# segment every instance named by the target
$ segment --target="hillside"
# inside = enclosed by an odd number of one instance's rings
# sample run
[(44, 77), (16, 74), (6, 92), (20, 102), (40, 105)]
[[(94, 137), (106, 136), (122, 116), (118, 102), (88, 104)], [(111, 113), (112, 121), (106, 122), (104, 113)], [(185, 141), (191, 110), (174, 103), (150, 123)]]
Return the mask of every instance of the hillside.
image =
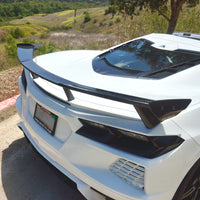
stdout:
[[(135, 37), (155, 32), (165, 33), (167, 29), (167, 23), (165, 19), (155, 13), (145, 10), (138, 15), (132, 18), (117, 14), (113, 17), (112, 14), (105, 14), (106, 7), (98, 7), (94, 8), (70, 9), (59, 12), (47, 14), (45, 13), (32, 15), (2, 23), (0, 27), (0, 80), (2, 82), (0, 90), (2, 91), (1, 100), (20, 92), (16, 86), (17, 84), (17, 78), (21, 72), (21, 68), (16, 56), (8, 56), (8, 47), (12, 50), (16, 50), (16, 42), (28, 42), (43, 43), (44, 45), (38, 51), (39, 54), (49, 53), (55, 51), (73, 49), (104, 49)], [(190, 9), (185, 7), (182, 12), (179, 19), (176, 30), (177, 31), (200, 33), (200, 20), (198, 20), (200, 15), (200, 5), (195, 8)], [(7, 35), (10, 39), (13, 38), (9, 44)], [(6, 77), (7, 82), (4, 84), (5, 80), (1, 77)], [(16, 75), (13, 81), (13, 74)], [(10, 71), (4, 71), (8, 69)], [(10, 74), (7, 76), (4, 74)]]
[[(45, 45), (37, 52), (40, 54), (69, 49), (104, 49), (119, 43), (136, 37), (154, 32), (165, 33), (167, 29), (167, 22), (163, 17), (151, 12), (147, 10), (143, 10), (140, 14), (132, 18), (118, 14), (113, 15), (104, 11), (108, 8), (106, 7), (98, 7), (94, 8), (75, 9), (58, 12), (50, 14), (37, 14), (17, 19), (1, 24), (0, 29), (0, 71), (18, 65), (18, 63), (15, 52), (11, 52), (15, 57), (7, 57), (6, 54), (7, 36), (10, 35), (14, 37), (13, 42), (10, 43), (10, 48), (12, 51), (16, 42), (29, 42), (42, 43)], [(200, 4), (197, 7), (192, 9), (185, 7), (180, 16), (177, 26), (176, 31), (199, 33), (200, 31), (200, 20), (198, 20), (200, 15)]]
[(76, 12), (76, 17), (75, 15), (75, 11), (73, 10), (68, 10), (51, 14), (39, 14), (32, 16), (24, 17), (23, 19), (19, 19), (13, 20), (9, 23), (13, 24), (18, 25), (30, 23), (32, 24), (36, 24), (42, 26), (47, 27), (52, 30), (53, 29), (60, 29), (58, 28), (66, 29), (71, 27), (74, 26), (78, 29), (82, 27), (78, 27), (82, 22), (83, 24), (85, 14), (83, 13), (86, 11), (88, 11), (90, 13), (91, 19), (98, 18), (102, 18), (102, 15), (103, 17), (105, 11), (105, 7), (96, 7), (98, 8), (81, 9), (77, 9)]
[(35, 1), (29, 0), (0, 0), (0, 22), (7, 21), (13, 18), (21, 18), (26, 16), (30, 16), (36, 14), (46, 13), (47, 14), (65, 10), (69, 9), (73, 9), (88, 8), (95, 7), (104, 6), (108, 4), (108, 0), (89, 0), (91, 1), (85, 0), (33, 0)]

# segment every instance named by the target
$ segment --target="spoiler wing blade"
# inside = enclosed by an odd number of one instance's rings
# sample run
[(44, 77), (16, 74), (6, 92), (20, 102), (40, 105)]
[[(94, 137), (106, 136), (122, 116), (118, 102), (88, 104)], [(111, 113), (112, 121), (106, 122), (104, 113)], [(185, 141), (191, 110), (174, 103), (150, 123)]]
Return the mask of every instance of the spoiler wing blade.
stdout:
[(180, 99), (166, 100), (156, 101), (144, 98), (137, 97), (123, 94), (104, 90), (83, 85), (78, 84), (69, 80), (67, 80), (52, 73), (48, 71), (36, 64), (33, 60), (33, 51), (37, 49), (42, 45), (38, 44), (21, 43), (17, 45), (17, 50), (18, 58), (21, 64), (29, 71), (35, 76), (38, 76), (48, 81), (63, 87), (64, 90), (68, 99), (68, 101), (72, 101), (74, 98), (70, 90), (72, 90), (92, 95), (124, 103), (132, 104), (135, 108), (140, 116), (143, 122), (147, 128), (152, 128), (161, 122), (180, 113), (183, 110), (190, 104), (191, 100), (189, 99)]

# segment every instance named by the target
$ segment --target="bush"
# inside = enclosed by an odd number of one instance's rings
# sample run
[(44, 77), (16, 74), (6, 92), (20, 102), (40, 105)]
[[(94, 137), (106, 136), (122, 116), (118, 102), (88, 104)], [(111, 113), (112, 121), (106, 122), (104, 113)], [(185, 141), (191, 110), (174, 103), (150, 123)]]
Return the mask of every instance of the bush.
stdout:
[(120, 23), (121, 21), (120, 17), (117, 17), (115, 21), (115, 23)]
[(105, 10), (104, 16), (105, 15), (112, 13), (112, 16), (113, 18), (116, 13), (116, 11), (117, 11), (115, 6), (110, 6), (106, 9)]
[(1, 42), (6, 42), (6, 38), (4, 37), (2, 37), (1, 40)]
[(62, 26), (61, 29), (62, 30), (69, 30), (73, 28), (73, 26), (71, 25), (64, 25), (66, 26)]
[(37, 55), (46, 54), (47, 53), (51, 53), (55, 51), (56, 49), (56, 47), (54, 43), (52, 42), (47, 43), (49, 44), (44, 43), (46, 44), (42, 44), (44, 45), (42, 46), (36, 51)]
[(105, 15), (109, 14), (109, 9), (107, 9), (109, 8), (105, 9), (105, 14), (104, 12)]
[(7, 50), (7, 55), (12, 57), (16, 57), (17, 55), (17, 43), (15, 38), (10, 34), (6, 37), (6, 40), (7, 44), (5, 46), (6, 52)]
[(100, 22), (99, 25), (101, 27), (103, 27), (107, 25), (106, 22)]
[(90, 15), (88, 11), (86, 11), (84, 12), (85, 16), (84, 19), (84, 23), (86, 23), (90, 21), (91, 19)]
[(17, 27), (17, 28), (11, 30), (10, 34), (16, 39), (24, 37), (24, 33), (21, 29)]
[(31, 35), (36, 35), (38, 33), (34, 31), (33, 32), (32, 30)]
[(40, 39), (47, 39), (49, 37), (49, 33), (45, 32), (46, 33), (42, 33), (40, 36)]
[(111, 21), (109, 22), (109, 26), (111, 26), (115, 23), (112, 21)]
[(93, 21), (94, 24), (98, 22), (97, 21), (99, 20), (95, 19)]
[(35, 43), (35, 40), (33, 39), (27, 38), (25, 38), (21, 41), (24, 43)]

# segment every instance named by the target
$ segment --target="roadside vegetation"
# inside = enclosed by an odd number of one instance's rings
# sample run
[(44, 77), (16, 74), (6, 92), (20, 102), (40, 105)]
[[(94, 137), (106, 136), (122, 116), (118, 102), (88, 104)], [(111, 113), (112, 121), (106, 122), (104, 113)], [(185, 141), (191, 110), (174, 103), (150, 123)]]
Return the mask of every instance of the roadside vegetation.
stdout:
[(133, 17), (133, 15), (137, 15), (145, 9), (147, 10), (148, 9), (152, 11), (150, 12), (155, 12), (164, 18), (168, 23), (167, 34), (172, 34), (175, 30), (178, 20), (180, 14), (184, 6), (187, 6), (188, 8), (192, 8), (197, 6), (199, 4), (199, 0), (176, 0), (178, 1), (172, 0), (144, 0), (134, 0), (130, 1), (122, 0), (109, 0), (111, 11), (113, 13), (117, 11), (130, 16)]
[[(20, 42), (33, 43), (42, 43), (43, 45), (37, 52), (37, 54), (43, 54), (61, 50), (80, 49), (104, 49), (130, 39), (136, 37), (154, 32), (167, 33), (168, 23), (162, 16), (155, 12), (144, 9), (132, 16), (129, 16), (112, 9), (112, 7), (105, 3), (108, 1), (101, 1), (101, 7), (88, 8), (91, 6), (83, 8), (72, 7), (59, 12), (45, 13), (40, 13), (29, 16), (26, 15), (22, 17), (10, 17), (13, 19), (5, 20), (5, 17), (0, 24), (0, 71), (19, 66), (16, 54), (16, 44)], [(179, 18), (175, 31), (200, 33), (200, 4), (195, 7), (191, 8), (184, 6)], [(87, 1), (92, 3), (97, 5), (97, 1)], [(66, 3), (68, 1), (62, 1)]]

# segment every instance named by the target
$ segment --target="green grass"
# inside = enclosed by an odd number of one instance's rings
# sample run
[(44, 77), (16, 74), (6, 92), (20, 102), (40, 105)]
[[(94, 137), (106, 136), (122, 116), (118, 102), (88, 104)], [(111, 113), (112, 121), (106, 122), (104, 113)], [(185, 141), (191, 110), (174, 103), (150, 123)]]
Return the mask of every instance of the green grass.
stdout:
[(184, 9), (179, 18), (179, 21), (177, 25), (176, 31), (182, 31), (194, 33), (200, 33), (200, 5), (198, 5), (194, 8), (184, 8)]
[(7, 55), (5, 51), (4, 45), (2, 42), (0, 45), (0, 72), (11, 68), (18, 67), (19, 67), (19, 62), (17, 58), (9, 57)]
[(69, 14), (74, 13), (74, 10), (68, 10), (63, 12), (62, 12), (58, 14), (59, 18), (61, 16), (67, 16)]
[(14, 24), (9, 24), (11, 25), (5, 25), (0, 27), (0, 33), (6, 33), (4, 34), (0, 34), (0, 39), (1, 39), (7, 36), (11, 31), (17, 29), (15, 28), (19, 28), (23, 33), (24, 37), (31, 35), (37, 35), (47, 31), (48, 29), (45, 27), (35, 24), (22, 24), (18, 25)]

